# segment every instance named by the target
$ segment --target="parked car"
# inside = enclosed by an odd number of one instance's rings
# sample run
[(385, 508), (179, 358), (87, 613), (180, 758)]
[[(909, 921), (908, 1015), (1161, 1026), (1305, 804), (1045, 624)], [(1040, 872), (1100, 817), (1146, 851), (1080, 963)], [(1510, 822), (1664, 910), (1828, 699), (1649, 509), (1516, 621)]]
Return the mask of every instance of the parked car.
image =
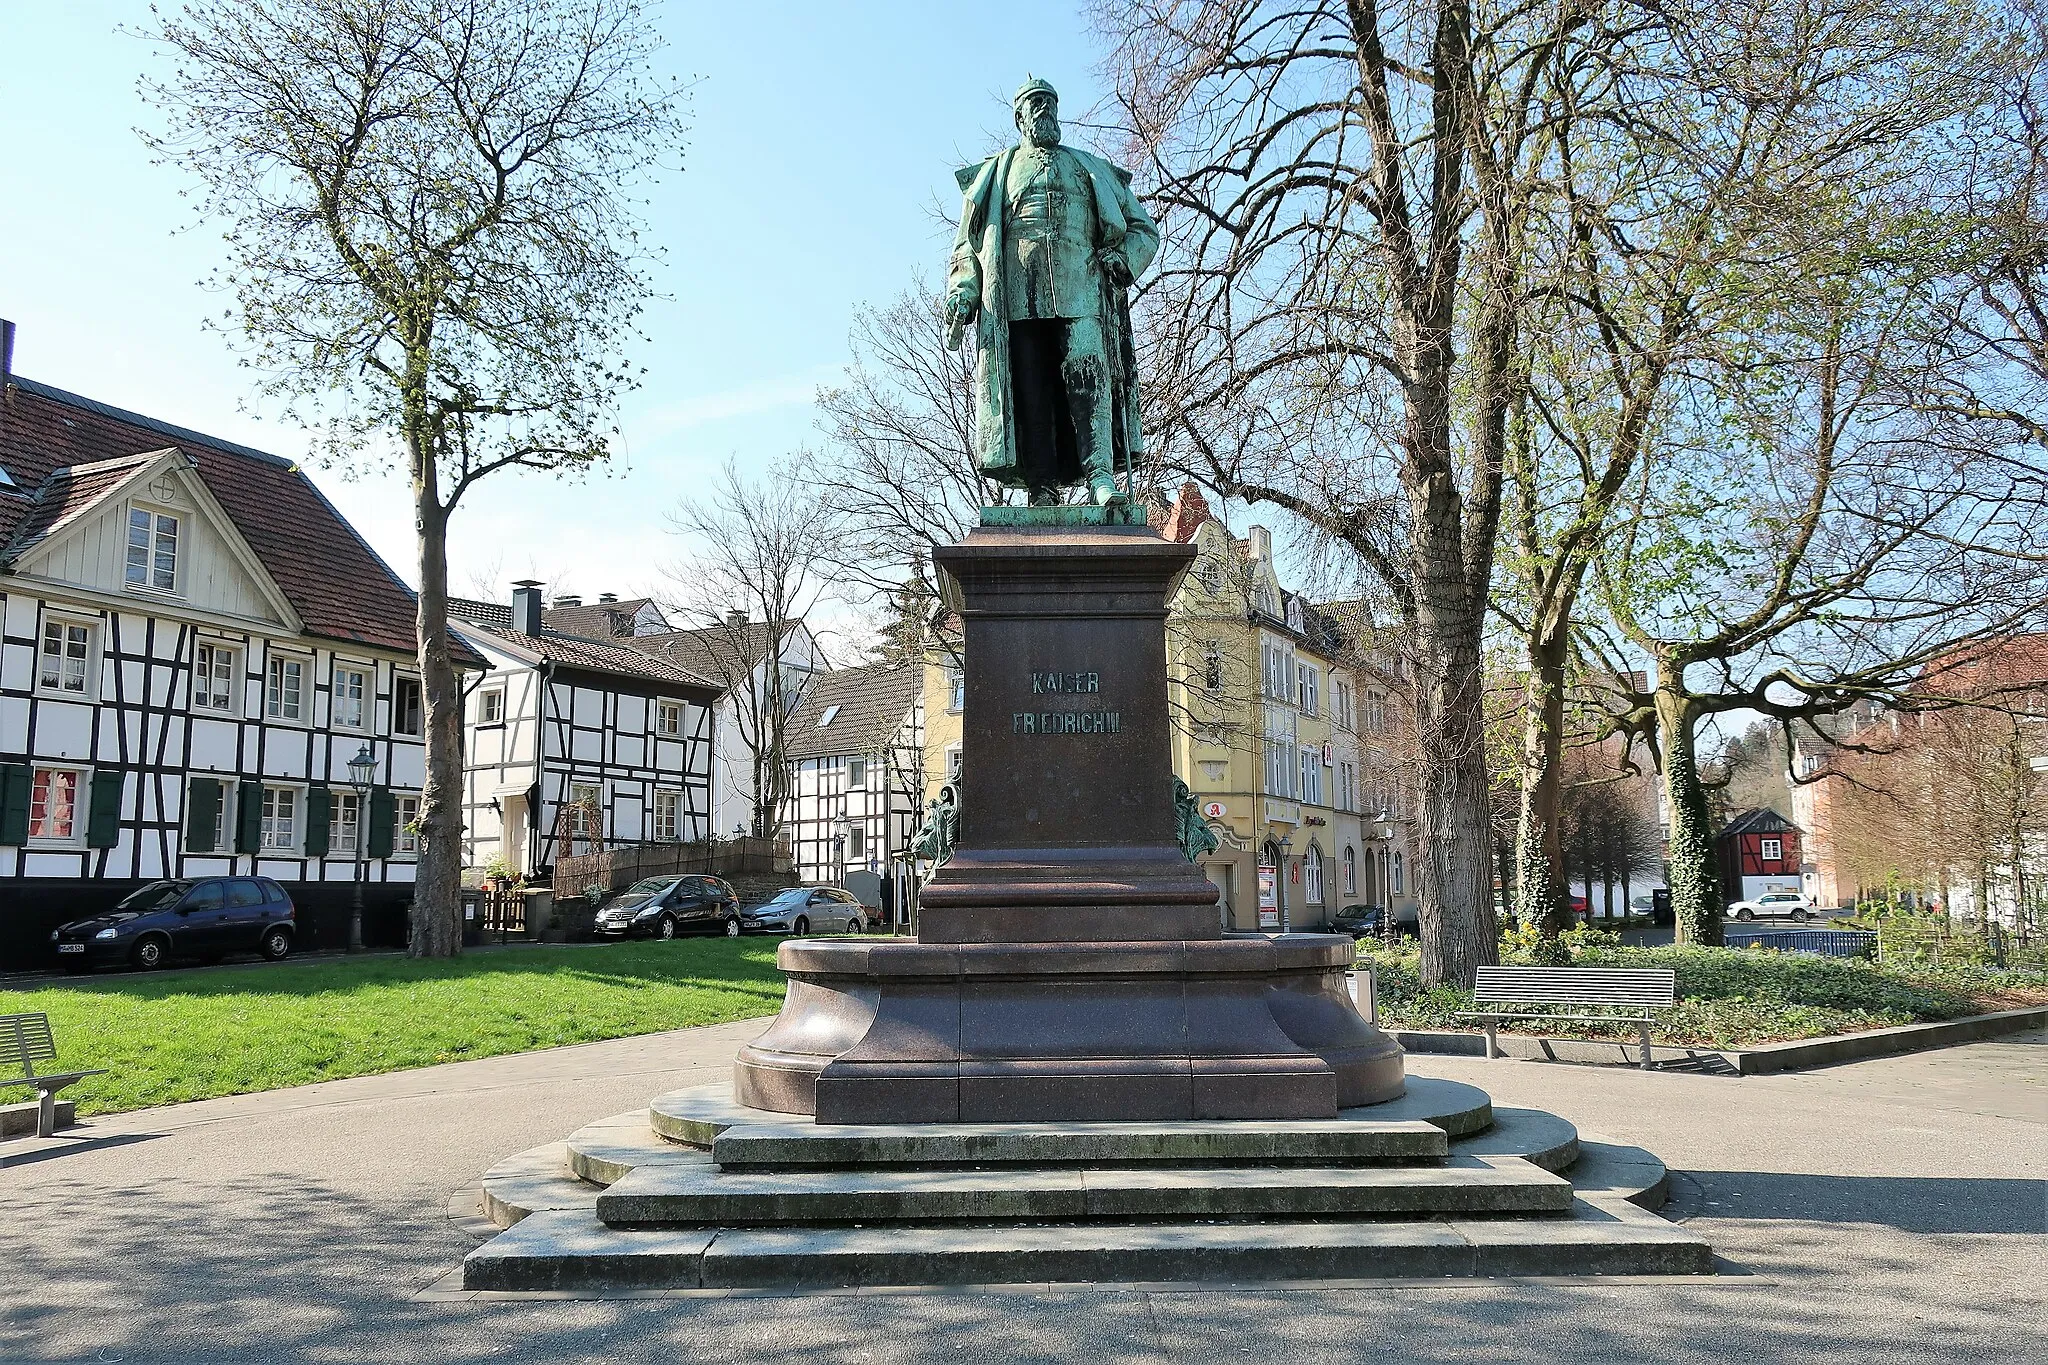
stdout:
[(1787, 917), (1798, 922), (1803, 922), (1811, 918), (1812, 903), (1804, 893), (1791, 891), (1771, 891), (1751, 900), (1735, 901), (1728, 906), (1727, 916), (1745, 922), (1761, 918)]
[(596, 934), (606, 937), (648, 936), (668, 940), (685, 933), (720, 933), (735, 937), (740, 931), (739, 901), (731, 886), (718, 877), (691, 875), (648, 878), (630, 885), (599, 907), (594, 925)]
[(1361, 903), (1343, 906), (1332, 918), (1331, 932), (1348, 933), (1355, 939), (1380, 936), (1391, 931), (1391, 921), (1382, 906)]
[(878, 925), (873, 912), (863, 905), (852, 893), (840, 888), (799, 886), (786, 889), (760, 905), (742, 913), (742, 927), (745, 932), (786, 933), (801, 936), (816, 932), (862, 933)]
[(160, 968), (175, 957), (217, 961), (233, 952), (252, 952), (274, 961), (288, 957), (297, 933), (295, 906), (283, 888), (270, 878), (239, 876), (154, 881), (127, 895), (105, 914), (60, 925), (50, 936), (60, 963), (67, 971), (83, 971), (110, 963), (127, 963), (144, 970)]

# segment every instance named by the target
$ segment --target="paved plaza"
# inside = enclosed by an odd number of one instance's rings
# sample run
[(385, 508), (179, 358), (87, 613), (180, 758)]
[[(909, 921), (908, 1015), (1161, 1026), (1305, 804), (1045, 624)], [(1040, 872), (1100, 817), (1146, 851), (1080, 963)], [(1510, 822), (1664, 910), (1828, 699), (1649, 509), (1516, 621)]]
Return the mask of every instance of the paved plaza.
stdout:
[(734, 1049), (762, 1026), (749, 1022), (178, 1106), (91, 1122), (57, 1139), (0, 1144), (0, 1359), (97, 1361), (635, 1361), (1188, 1360), (1608, 1361), (2035, 1362), (2048, 1357), (2048, 1034), (1754, 1079), (1427, 1056), (1408, 1059), (1413, 1073), (1481, 1083), (1502, 1104), (1546, 1107), (1591, 1132), (1651, 1148), (1680, 1172), (1670, 1213), (1703, 1234), (1725, 1258), (1727, 1273), (1708, 1281), (1361, 1282), (1346, 1286), (1022, 1287), (994, 1290), (709, 1294), (600, 1300), (421, 1296), (457, 1265), (476, 1237), (449, 1209), (493, 1162), (676, 1087), (724, 1078)]

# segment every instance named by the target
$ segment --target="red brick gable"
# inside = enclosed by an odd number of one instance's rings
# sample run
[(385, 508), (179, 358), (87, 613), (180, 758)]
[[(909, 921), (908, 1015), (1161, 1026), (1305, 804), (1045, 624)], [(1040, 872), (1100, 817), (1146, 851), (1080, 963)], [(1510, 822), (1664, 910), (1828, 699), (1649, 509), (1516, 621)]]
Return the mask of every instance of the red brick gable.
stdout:
[[(176, 447), (193, 458), (200, 477), (303, 621), (307, 634), (333, 640), (359, 642), (412, 653), (415, 649), (415, 595), (342, 518), (295, 462), (116, 409), (16, 375), (0, 397), (0, 464), (15, 487), (0, 487), (0, 544), (12, 543), (26, 521), (44, 522), (50, 514), (34, 498), (56, 470), (71, 469), (60, 485), (108, 462)], [(457, 660), (472, 667), (483, 662), (458, 642)], [(73, 496), (54, 485), (43, 499), (60, 498), (68, 507)]]

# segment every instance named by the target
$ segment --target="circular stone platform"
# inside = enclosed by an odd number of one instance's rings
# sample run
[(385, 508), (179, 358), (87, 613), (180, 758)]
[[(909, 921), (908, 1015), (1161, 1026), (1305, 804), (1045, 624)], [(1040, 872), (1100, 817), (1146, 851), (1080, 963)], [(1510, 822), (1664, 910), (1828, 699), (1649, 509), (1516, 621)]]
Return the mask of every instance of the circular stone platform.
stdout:
[(790, 940), (777, 953), (790, 987), (776, 1023), (738, 1053), (734, 1088), (737, 1101), (759, 1110), (814, 1115), (822, 1123), (1079, 1121), (1328, 1118), (1345, 1109), (1392, 1100), (1403, 1092), (1403, 1054), (1398, 1044), (1359, 1015), (1344, 984), (1355, 950), (1348, 936), (1303, 934), (1153, 942), (927, 943), (905, 940)]

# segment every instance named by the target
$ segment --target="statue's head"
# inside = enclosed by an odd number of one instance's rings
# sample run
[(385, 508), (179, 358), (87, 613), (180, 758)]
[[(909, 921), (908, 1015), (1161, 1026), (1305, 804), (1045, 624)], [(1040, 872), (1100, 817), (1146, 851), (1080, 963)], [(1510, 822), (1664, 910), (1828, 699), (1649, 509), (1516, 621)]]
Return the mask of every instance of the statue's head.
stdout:
[(1021, 87), (1013, 98), (1013, 111), (1017, 128), (1026, 142), (1043, 147), (1055, 146), (1060, 142), (1061, 131), (1058, 119), (1058, 96), (1053, 87), (1043, 79), (1031, 78)]

